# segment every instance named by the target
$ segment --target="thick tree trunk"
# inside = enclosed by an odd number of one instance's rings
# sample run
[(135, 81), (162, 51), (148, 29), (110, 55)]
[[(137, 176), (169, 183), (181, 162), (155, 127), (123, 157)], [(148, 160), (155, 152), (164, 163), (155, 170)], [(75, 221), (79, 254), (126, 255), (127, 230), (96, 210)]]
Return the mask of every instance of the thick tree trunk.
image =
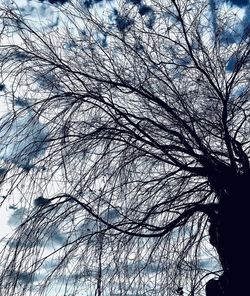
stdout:
[(232, 295), (237, 296), (250, 295), (250, 271), (250, 215), (250, 179), (246, 178), (241, 178), (240, 181), (236, 179), (230, 181), (232, 182), (222, 195), (222, 191), (220, 191), (220, 201), (218, 205), (218, 210), (211, 222), (209, 234), (210, 234), (210, 242), (217, 250), (222, 267), (224, 271), (218, 280), (213, 279), (208, 282), (206, 286), (206, 296), (230, 296)]

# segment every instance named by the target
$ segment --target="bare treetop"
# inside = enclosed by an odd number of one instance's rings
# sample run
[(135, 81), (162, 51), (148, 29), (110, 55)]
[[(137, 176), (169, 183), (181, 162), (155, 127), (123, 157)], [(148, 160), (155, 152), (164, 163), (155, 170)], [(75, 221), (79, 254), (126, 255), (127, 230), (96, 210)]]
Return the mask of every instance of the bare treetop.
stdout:
[[(229, 216), (247, 203), (244, 193), (249, 178), (249, 24), (242, 11), (250, 8), (244, 1), (195, 1), (130, 1), (112, 2), (92, 1), (54, 1), (60, 12), (59, 25), (47, 30), (34, 24), (15, 7), (1, 6), (1, 78), (0, 91), (4, 94), (9, 106), (8, 123), (3, 124), (0, 133), (1, 145), (6, 145), (6, 138), (25, 114), (32, 114), (33, 118), (25, 130), (27, 137), (14, 136), (12, 146), (14, 158), (8, 157), (1, 150), (2, 166), (2, 182), (7, 200), (19, 189), (29, 213), (15, 233), (11, 242), (5, 247), (4, 265), (1, 277), (5, 295), (20, 295), (28, 289), (47, 295), (50, 287), (59, 283), (58, 296), (64, 288), (76, 295), (121, 295), (203, 295), (204, 279), (216, 271), (200, 263), (202, 257), (211, 258), (207, 237), (216, 251), (224, 273), (219, 280), (225, 292), (235, 288), (231, 283), (238, 265), (229, 260), (231, 252), (221, 242), (221, 237), (228, 246), (229, 238), (226, 226), (231, 227)], [(52, 259), (57, 262), (44, 277), (45, 263)], [(28, 166), (19, 165), (24, 155), (31, 160)], [(41, 129), (43, 145), (34, 145)], [(16, 252), (10, 253), (8, 248), (14, 248)], [(87, 281), (91, 291), (84, 286)], [(211, 226), (208, 235), (208, 221)]]

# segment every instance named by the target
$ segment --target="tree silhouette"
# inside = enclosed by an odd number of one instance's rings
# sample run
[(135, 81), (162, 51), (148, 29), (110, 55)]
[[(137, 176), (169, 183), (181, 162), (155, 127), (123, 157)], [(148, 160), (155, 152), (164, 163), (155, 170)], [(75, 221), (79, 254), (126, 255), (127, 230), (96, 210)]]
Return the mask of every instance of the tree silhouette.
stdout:
[[(231, 6), (228, 2), (181, 0), (143, 2), (132, 0), (97, 4), (101, 1), (72, 1), (61, 6), (61, 22), (59, 26), (46, 31), (30, 21), (14, 8), (3, 6), (1, 10), (1, 87), (9, 106), (8, 123), (2, 121), (1, 145), (6, 145), (6, 139), (15, 123), (28, 114), (33, 114), (36, 124), (29, 124), (27, 141), (16, 136), (12, 140), (16, 148), (14, 161), (9, 157), (2, 156), (1, 179), (5, 200), (17, 198), (26, 208), (18, 227), (2, 251), (1, 292), (5, 295), (23, 295), (29, 291), (43, 295), (124, 295), (205, 295), (243, 295), (248, 289), (247, 275), (242, 265), (248, 265), (250, 244), (247, 235), (249, 227), (248, 209), (249, 167), (249, 27), (247, 19), (236, 6)], [(217, 253), (221, 268), (215, 269), (201, 261), (214, 257)], [(37, 125), (43, 129), (43, 145), (37, 145)], [(28, 166), (18, 163), (24, 156), (29, 158)], [(248, 10), (247, 2), (231, 3)]]

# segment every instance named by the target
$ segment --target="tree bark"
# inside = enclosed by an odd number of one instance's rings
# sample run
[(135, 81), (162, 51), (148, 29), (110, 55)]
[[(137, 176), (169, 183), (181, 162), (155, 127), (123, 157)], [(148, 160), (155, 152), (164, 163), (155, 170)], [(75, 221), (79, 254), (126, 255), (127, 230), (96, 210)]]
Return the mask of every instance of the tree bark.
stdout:
[(250, 239), (249, 235), (250, 231), (250, 215), (249, 211), (250, 195), (250, 178), (241, 176), (227, 181), (231, 182), (227, 188), (219, 191), (220, 197), (218, 205), (218, 209), (211, 221), (209, 232), (210, 236), (210, 242), (217, 250), (223, 271), (223, 273), (218, 280), (213, 279), (208, 282), (206, 286), (206, 296), (229, 296), (233, 295), (236, 296), (249, 295), (249, 287), (250, 281), (248, 268), (250, 267)]

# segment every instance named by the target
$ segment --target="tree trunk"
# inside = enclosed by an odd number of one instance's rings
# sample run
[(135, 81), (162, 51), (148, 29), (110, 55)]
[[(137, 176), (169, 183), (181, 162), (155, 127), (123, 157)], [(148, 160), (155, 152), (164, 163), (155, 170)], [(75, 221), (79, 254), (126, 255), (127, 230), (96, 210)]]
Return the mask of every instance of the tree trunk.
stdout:
[(210, 235), (210, 243), (216, 248), (224, 272), (219, 278), (218, 280), (213, 279), (208, 282), (206, 286), (206, 296), (230, 296), (232, 295), (237, 296), (250, 295), (249, 289), (250, 281), (249, 271), (250, 265), (250, 222), (250, 214), (249, 210), (250, 198), (250, 179), (241, 177), (239, 179), (235, 178), (228, 187), (227, 189), (223, 190), (224, 194), (220, 189), (220, 200), (218, 206), (218, 210), (211, 222), (209, 233)]

